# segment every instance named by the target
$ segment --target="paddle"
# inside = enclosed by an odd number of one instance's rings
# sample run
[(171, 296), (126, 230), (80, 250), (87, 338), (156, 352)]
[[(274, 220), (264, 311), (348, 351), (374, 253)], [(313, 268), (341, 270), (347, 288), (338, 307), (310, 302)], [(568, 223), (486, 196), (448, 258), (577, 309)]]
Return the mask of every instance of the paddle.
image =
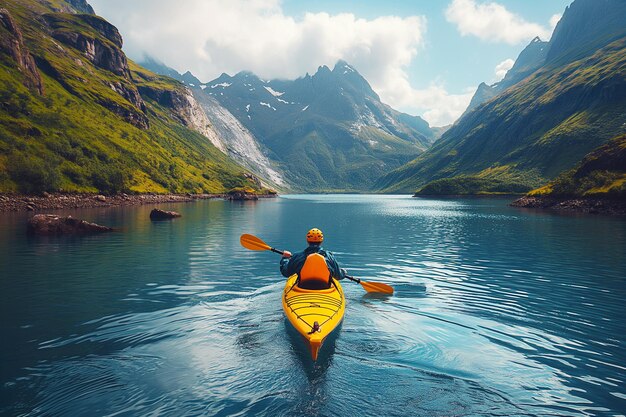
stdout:
[(257, 237), (249, 234), (242, 234), (240, 238), (240, 242), (243, 247), (248, 249), (253, 250), (259, 251), (268, 250), (282, 255), (284, 252), (271, 247), (264, 242), (264, 241)]
[(367, 292), (377, 292), (387, 294), (393, 294), (394, 291), (392, 286), (383, 283), (362, 281), (361, 279), (355, 278), (351, 276), (345, 275), (345, 277), (352, 281), (359, 283)]
[[(243, 247), (252, 250), (260, 251), (265, 250), (269, 250), (276, 253), (283, 254), (283, 251), (278, 250), (267, 245), (264, 241), (257, 237), (249, 234), (242, 234), (240, 238), (240, 242)], [(367, 282), (351, 276), (345, 275), (345, 277), (352, 281), (359, 283), (368, 292), (377, 292), (387, 294), (393, 294), (393, 289), (390, 285), (374, 282)]]

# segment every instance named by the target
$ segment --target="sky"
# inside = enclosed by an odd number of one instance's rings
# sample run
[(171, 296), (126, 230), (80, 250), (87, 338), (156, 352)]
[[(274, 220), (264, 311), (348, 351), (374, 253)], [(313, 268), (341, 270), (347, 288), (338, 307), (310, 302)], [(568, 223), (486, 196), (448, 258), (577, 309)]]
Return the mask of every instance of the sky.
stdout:
[(96, 12), (118, 27), (124, 39), (124, 50), (130, 58), (139, 61), (147, 54), (184, 74), (188, 69), (203, 82), (211, 81), (224, 72), (231, 75), (243, 70), (250, 71), (265, 79), (294, 79), (316, 71), (321, 64), (331, 67), (340, 59), (347, 61), (367, 79), (384, 102), (401, 111), (422, 117), (435, 127), (453, 123), (464, 111), (480, 82), (492, 84), (502, 79), (524, 47), (536, 36), (548, 41), (561, 15), (572, 0), (235, 0), (89, 0)]

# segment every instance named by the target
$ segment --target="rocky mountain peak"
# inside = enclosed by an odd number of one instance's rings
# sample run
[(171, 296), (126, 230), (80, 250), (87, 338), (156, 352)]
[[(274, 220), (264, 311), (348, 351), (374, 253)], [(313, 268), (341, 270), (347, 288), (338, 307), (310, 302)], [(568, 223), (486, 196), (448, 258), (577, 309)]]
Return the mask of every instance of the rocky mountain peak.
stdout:
[(317, 76), (320, 75), (326, 75), (331, 73), (331, 71), (329, 67), (325, 65), (321, 65), (323, 66), (319, 66), (315, 75)]
[(464, 115), (477, 107), (481, 104), (491, 99), (502, 92), (525, 78), (544, 65), (549, 47), (549, 42), (542, 41), (539, 37), (535, 37), (524, 49), (517, 58), (513, 66), (501, 81), (492, 85), (488, 85), (484, 82), (479, 85)]
[(575, 0), (571, 5), (567, 7), (561, 19), (555, 29), (551, 40), (546, 62), (568, 63), (593, 53), (598, 49), (621, 37), (626, 35), (626, 0)]
[(202, 84), (200, 83), (202, 82), (189, 71), (186, 71), (181, 77), (181, 81), (182, 81), (187, 84), (194, 86)]

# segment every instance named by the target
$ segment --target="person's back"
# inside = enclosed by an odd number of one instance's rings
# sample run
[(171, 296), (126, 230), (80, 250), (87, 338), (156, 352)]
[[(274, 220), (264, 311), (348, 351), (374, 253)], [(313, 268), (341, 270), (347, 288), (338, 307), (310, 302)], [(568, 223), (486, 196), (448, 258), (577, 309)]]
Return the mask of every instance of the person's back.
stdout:
[[(307, 234), (307, 240), (308, 246), (304, 251), (293, 254), (287, 251), (283, 255), (283, 257), (280, 262), (280, 269), (283, 276), (288, 277), (298, 273), (298, 286), (309, 289), (318, 289), (329, 288), (331, 284), (331, 277), (340, 280), (344, 278), (346, 272), (340, 268), (332, 253), (324, 250), (321, 246), (323, 239), (323, 234), (319, 229), (313, 228)], [(321, 264), (320, 256), (325, 262), (326, 272)]]

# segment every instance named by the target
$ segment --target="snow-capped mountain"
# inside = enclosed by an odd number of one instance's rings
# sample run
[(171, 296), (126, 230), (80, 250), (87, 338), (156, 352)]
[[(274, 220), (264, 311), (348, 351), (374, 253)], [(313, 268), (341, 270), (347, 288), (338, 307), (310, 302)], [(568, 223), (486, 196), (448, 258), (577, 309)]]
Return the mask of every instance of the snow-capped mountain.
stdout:
[(382, 103), (379, 97), (356, 69), (344, 61), (339, 61), (332, 70), (326, 66), (321, 66), (316, 73), (293, 80), (263, 80), (249, 72), (241, 72), (233, 76), (225, 74), (210, 82), (200, 85), (199, 89), (205, 94), (215, 99), (235, 116), (270, 152), (269, 156), (279, 163), (289, 182), (297, 189), (312, 190), (365, 190), (383, 173), (412, 159), (430, 146), (437, 136), (425, 121), (420, 118), (401, 113)]

